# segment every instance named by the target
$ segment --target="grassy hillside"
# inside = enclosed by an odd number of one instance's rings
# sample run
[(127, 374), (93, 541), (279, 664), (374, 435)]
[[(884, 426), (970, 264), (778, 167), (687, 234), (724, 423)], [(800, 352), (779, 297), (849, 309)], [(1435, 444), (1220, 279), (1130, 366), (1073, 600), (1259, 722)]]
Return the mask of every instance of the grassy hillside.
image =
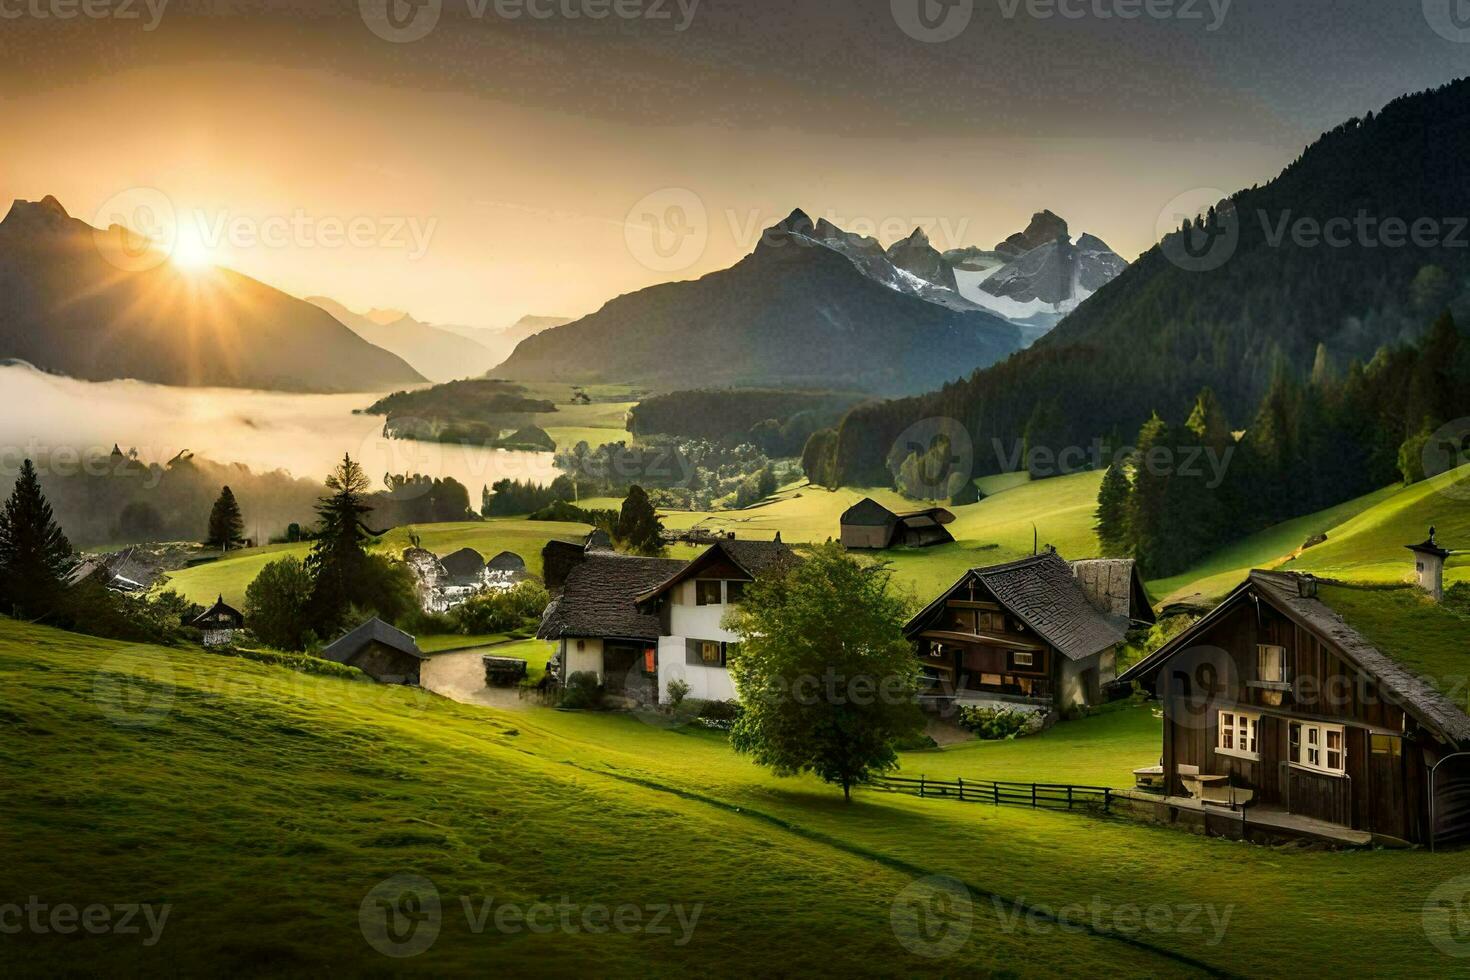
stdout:
[[(0, 763), (10, 775), (0, 796), (0, 893), (57, 902), (169, 903), (169, 916), (155, 946), (136, 936), (7, 935), (7, 952), (30, 973), (392, 972), (634, 975), (850, 973), (857, 975), (1054, 975), (1065, 972), (1161, 976), (1215, 972), (1282, 975), (1282, 923), (1310, 923), (1290, 936), (1295, 959), (1321, 975), (1361, 970), (1369, 948), (1375, 972), (1443, 976), (1457, 966), (1425, 941), (1425, 926), (1452, 926), (1439, 906), (1423, 911), (1431, 889), (1470, 871), (1470, 853), (1338, 853), (1241, 845), (1113, 819), (964, 805), (861, 790), (852, 805), (809, 778), (777, 780), (736, 755), (713, 733), (669, 730), (625, 716), (470, 708), (412, 690), (311, 676), (200, 652), (111, 644), (0, 620)], [(474, 932), (460, 898), (470, 905), (630, 908), (673, 905), (700, 916), (687, 934), (671, 916), (672, 934), (589, 932), (579, 922), (534, 934), (510, 917)], [(370, 947), (376, 886), (404, 874), (426, 878), (442, 901), (437, 940), (419, 958), (393, 961)], [(1025, 743), (920, 755), (987, 762), (1019, 777), (1031, 752), (1038, 770), (1090, 750), (1078, 724)], [(1111, 757), (1156, 754), (1156, 730), (1140, 715), (1090, 721), (1112, 733)], [(916, 896), (930, 912), (928, 937), (955, 936), (954, 951), (938, 959), (917, 955), (909, 920)], [(945, 912), (915, 883), (933, 874), (957, 878), (973, 898)], [(1023, 911), (1061, 912), (1082, 926), (1065, 931)]]
[[(375, 548), (397, 556), (410, 545), (409, 532), (417, 532), (424, 548), (442, 555), (464, 547), (474, 548), (488, 559), (507, 549), (524, 557), (530, 572), (541, 573), (541, 550), (549, 539), (579, 540), (590, 529), (583, 525), (510, 519), (479, 522), (419, 525), (394, 529)], [(243, 550), (219, 561), (172, 573), (168, 585), (195, 602), (210, 603), (221, 593), (227, 602), (238, 607), (244, 600), (245, 591), (263, 566), (286, 555), (305, 556), (311, 548), (308, 543), (292, 545), (278, 545)]]
[[(1404, 546), (1424, 540), (1431, 525), (1439, 529), (1439, 540), (1446, 548), (1470, 550), (1470, 465), (1409, 487), (1393, 486), (1320, 512), (1278, 525), (1246, 538), (1179, 575), (1149, 583), (1150, 591), (1165, 602), (1216, 599), (1240, 583), (1251, 568), (1280, 568), (1290, 571), (1306, 571), (1347, 581), (1389, 583), (1406, 581), (1412, 570), (1411, 557)], [(1470, 560), (1452, 556), (1446, 567), (1446, 583), (1470, 579)], [(1328, 540), (1305, 551), (1301, 547), (1309, 537), (1324, 532)]]

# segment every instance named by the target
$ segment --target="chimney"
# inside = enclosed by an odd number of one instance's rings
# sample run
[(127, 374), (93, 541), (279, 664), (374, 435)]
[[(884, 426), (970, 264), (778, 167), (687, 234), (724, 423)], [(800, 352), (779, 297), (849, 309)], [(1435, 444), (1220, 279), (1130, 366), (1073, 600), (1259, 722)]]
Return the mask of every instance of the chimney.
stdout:
[(1415, 559), (1414, 582), (1437, 602), (1443, 598), (1443, 568), (1445, 560), (1451, 552), (1439, 546), (1436, 541), (1436, 527), (1430, 527), (1427, 541), (1406, 547), (1414, 553)]
[(1314, 575), (1308, 573), (1298, 575), (1296, 579), (1299, 596), (1303, 598), (1316, 598), (1318, 595), (1318, 581)]

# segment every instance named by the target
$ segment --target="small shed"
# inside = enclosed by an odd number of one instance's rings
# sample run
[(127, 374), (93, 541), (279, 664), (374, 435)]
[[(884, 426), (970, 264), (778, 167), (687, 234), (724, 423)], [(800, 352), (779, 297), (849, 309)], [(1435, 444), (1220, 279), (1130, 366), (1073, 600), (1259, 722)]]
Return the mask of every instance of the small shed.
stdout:
[(841, 541), (847, 549), (884, 550), (895, 546), (924, 547), (952, 542), (954, 538), (945, 526), (956, 520), (954, 514), (944, 508), (938, 507), (903, 513), (895, 513), (871, 498), (864, 498), (841, 515), (840, 522)]
[(324, 659), (356, 667), (380, 683), (417, 686), (420, 682), (421, 665), (427, 658), (418, 647), (413, 637), (374, 617), (338, 639), (322, 650), (320, 656)]
[(244, 628), (244, 617), (242, 613), (225, 603), (221, 594), (214, 605), (190, 622), (191, 626), (202, 631), (204, 646), (220, 646), (229, 644), (233, 640), (235, 632)]

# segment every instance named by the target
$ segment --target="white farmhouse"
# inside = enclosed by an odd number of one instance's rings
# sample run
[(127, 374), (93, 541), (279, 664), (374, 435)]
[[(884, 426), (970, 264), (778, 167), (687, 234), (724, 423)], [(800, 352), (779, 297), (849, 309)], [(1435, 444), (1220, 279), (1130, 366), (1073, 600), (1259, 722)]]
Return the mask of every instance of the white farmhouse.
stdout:
[(609, 552), (590, 552), (568, 575), (562, 594), (548, 606), (537, 637), (558, 642), (559, 677), (563, 682), (577, 672), (596, 673), (607, 694), (642, 703), (668, 700), (668, 684), (678, 679), (688, 684), (690, 697), (708, 700), (735, 700), (736, 693), (727, 668), (728, 658), (739, 637), (722, 627), (723, 617), (756, 577), (795, 559), (794, 553), (778, 539), (772, 542), (718, 541), (691, 561), (632, 557)]

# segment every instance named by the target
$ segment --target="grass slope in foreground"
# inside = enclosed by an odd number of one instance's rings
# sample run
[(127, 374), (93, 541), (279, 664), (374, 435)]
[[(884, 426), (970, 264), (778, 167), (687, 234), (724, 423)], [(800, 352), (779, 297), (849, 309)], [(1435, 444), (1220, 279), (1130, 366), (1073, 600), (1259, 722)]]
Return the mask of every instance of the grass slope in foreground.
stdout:
[[(1447, 910), (1425, 906), (1433, 888), (1470, 872), (1470, 853), (1337, 853), (1243, 845), (1110, 819), (961, 804), (862, 791), (851, 806), (810, 778), (779, 780), (752, 766), (712, 733), (666, 730), (628, 716), (599, 716), (538, 709), (506, 713), (458, 705), (412, 690), (310, 676), (206, 653), (107, 643), (0, 620), (0, 762), (8, 777), (0, 794), (0, 896), (36, 896), (53, 903), (172, 903), (162, 941), (145, 949), (138, 936), (69, 937), (29, 934), (7, 938), (8, 962), (26, 972), (394, 972), (635, 975), (824, 973), (966, 975), (985, 970), (1025, 976), (1066, 973), (1283, 975), (1287, 973), (1445, 975), (1459, 965), (1426, 941), (1425, 926), (1448, 927)], [(693, 936), (622, 933), (471, 930), (459, 899), (618, 906), (701, 905)], [(402, 872), (430, 878), (443, 900), (442, 928), (432, 948), (413, 961), (388, 960), (363, 941), (358, 912), (373, 886)], [(975, 899), (960, 915), (950, 956), (927, 959), (896, 938), (891, 917), (907, 908), (913, 881), (934, 873), (964, 881)], [(1087, 749), (1067, 724), (1033, 741), (995, 749), (1014, 776), (1033, 751), (1038, 768)], [(1144, 721), (1101, 719), (1115, 737), (1156, 754), (1156, 735)], [(1062, 931), (1049, 921), (1013, 915), (1017, 903), (1063, 913), (1086, 928)]]

